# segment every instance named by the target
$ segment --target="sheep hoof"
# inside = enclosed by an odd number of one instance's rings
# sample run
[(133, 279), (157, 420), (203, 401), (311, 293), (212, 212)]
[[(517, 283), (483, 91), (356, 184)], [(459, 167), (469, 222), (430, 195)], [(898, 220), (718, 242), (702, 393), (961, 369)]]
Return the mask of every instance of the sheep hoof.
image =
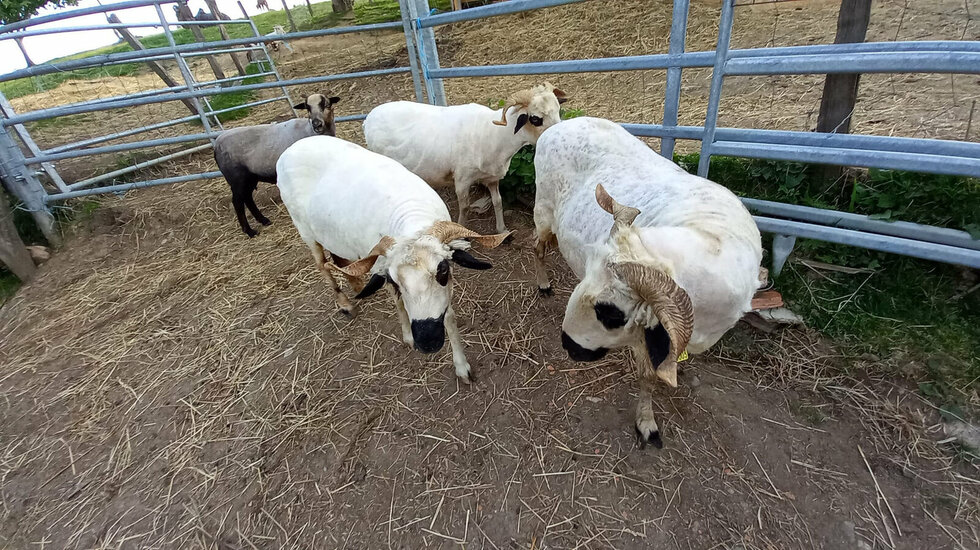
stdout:
[(654, 448), (663, 449), (663, 442), (659, 430), (648, 431), (637, 426), (635, 426), (635, 429), (639, 446), (641, 450), (646, 448), (647, 444), (651, 444)]
[(540, 287), (538, 288), (540, 295), (545, 296), (552, 296), (553, 294), (553, 290), (551, 286), (550, 285), (547, 287)]
[(262, 217), (264, 218), (259, 218), (257, 221), (264, 226), (268, 226), (272, 223), (269, 219)]
[(248, 238), (253, 238), (258, 235), (258, 232), (254, 230), (250, 230), (245, 232)]

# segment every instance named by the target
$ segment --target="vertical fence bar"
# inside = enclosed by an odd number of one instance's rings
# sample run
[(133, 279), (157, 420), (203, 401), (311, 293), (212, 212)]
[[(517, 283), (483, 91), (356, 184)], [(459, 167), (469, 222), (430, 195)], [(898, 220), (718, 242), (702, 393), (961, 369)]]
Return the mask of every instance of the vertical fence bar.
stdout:
[(26, 209), (30, 211), (37, 225), (51, 245), (57, 247), (61, 246), (61, 237), (57, 230), (54, 218), (46, 206), (45, 199), (47, 194), (34, 172), (26, 167), (24, 155), (6, 128), (0, 127), (0, 178), (5, 182), (12, 193), (23, 202)]
[(403, 0), (408, 9), (410, 19), (411, 27), (412, 40), (415, 46), (414, 52), (418, 59), (422, 82), (424, 86), (428, 103), (433, 104), (434, 91), (432, 85), (432, 81), (428, 78), (427, 73), (426, 61), (424, 56), (422, 40), (420, 35), (421, 31), (417, 24), (418, 20), (418, 5), (416, 0)]
[(704, 127), (698, 171), (698, 175), (702, 177), (708, 177), (711, 149), (716, 128), (725, 68), (727, 61), (733, 22), (735, 0), (723, 0), (719, 26), (718, 39), (710, 89), (709, 102)]
[[(261, 49), (269, 65), (269, 71), (265, 72), (272, 72), (277, 82), (281, 82), (282, 78), (268, 50), (266, 43), (259, 41)], [(246, 11), (240, 0), (237, 3), (242, 13), (244, 18), (248, 20), (252, 30), (253, 34), (257, 39), (262, 37), (254, 21)], [(288, 108), (294, 117), (298, 117), (301, 115), (293, 108), (294, 104), (286, 87), (280, 86), (284, 98), (287, 102)], [(411, 50), (408, 55), (411, 57)]]
[[(184, 80), (188, 91), (194, 91), (194, 79), (184, 59), (180, 53), (174, 53), (174, 57)], [(163, 28), (164, 33), (167, 39), (169, 44), (172, 48), (177, 46), (172, 32), (160, 4), (155, 2), (154, 6)], [(198, 98), (191, 98), (201, 120), (204, 130), (210, 137), (213, 145), (214, 138), (211, 126), (205, 111)]]
[[(668, 128), (676, 127), (678, 120), (678, 116), (682, 75), (682, 68), (674, 66), (667, 69), (667, 75), (663, 121), (663, 127)], [(674, 0), (668, 52), (669, 55), (679, 55), (685, 52), (686, 30), (688, 21), (689, 5), (689, 0)], [(672, 137), (661, 137), (661, 155), (670, 160), (672, 159), (676, 140)]]
[[(418, 33), (421, 37), (416, 36), (416, 40), (419, 40), (419, 49), (422, 73), (427, 85), (427, 89), (432, 88), (429, 97), (429, 103), (437, 105), (446, 106), (446, 97), (442, 78), (430, 78), (428, 73), (429, 69), (436, 69), (440, 67), (437, 47), (433, 28), (419, 28)], [(414, 19), (418, 23), (418, 18), (429, 15), (430, 9), (428, 0), (414, 0), (417, 13)]]
[(406, 41), (406, 45), (416, 101), (419, 102), (425, 101), (422, 94), (422, 86), (420, 78), (416, 49), (414, 45), (413, 38), (414, 34), (412, 30), (413, 26), (411, 12), (407, 4), (413, 0), (399, 0), (399, 4), (403, 27), (403, 31)]

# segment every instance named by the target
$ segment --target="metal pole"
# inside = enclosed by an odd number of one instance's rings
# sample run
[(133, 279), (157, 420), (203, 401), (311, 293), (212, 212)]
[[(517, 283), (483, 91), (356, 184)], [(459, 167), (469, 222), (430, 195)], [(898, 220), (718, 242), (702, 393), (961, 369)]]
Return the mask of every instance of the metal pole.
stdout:
[(403, 0), (408, 8), (411, 26), (411, 39), (415, 46), (414, 55), (418, 57), (419, 69), (424, 87), (426, 96), (428, 103), (433, 104), (434, 91), (432, 82), (428, 77), (428, 71), (424, 57), (422, 41), (420, 35), (420, 30), (417, 25), (418, 17), (418, 12), (416, 0)]
[(11, 192), (24, 203), (25, 208), (30, 211), (37, 225), (52, 246), (59, 247), (62, 243), (61, 237), (57, 230), (54, 218), (47, 208), (45, 201), (47, 194), (40, 182), (32, 171), (27, 169), (22, 152), (6, 128), (0, 128), (0, 178), (4, 181)]
[[(678, 120), (678, 116), (682, 75), (682, 67), (676, 66), (668, 68), (667, 75), (663, 121), (663, 127), (676, 127)], [(689, 9), (689, 0), (674, 0), (668, 54), (672, 56), (683, 54), (685, 50), (686, 31)], [(663, 137), (661, 141), (661, 155), (669, 160), (672, 160), (676, 140), (672, 137)]]
[[(194, 92), (194, 79), (184, 59), (179, 53), (175, 53), (174, 57), (187, 87), (188, 92)], [(191, 100), (201, 120), (205, 133), (209, 135), (213, 145), (214, 138), (212, 130), (205, 111), (197, 97), (193, 97)], [(176, 47), (176, 43), (171, 30), (167, 22), (163, 11), (159, 3), (155, 3), (154, 6), (161, 22), (164, 24), (163, 29), (165, 35), (171, 47)]]
[(399, 0), (399, 4), (406, 44), (416, 101), (423, 102), (422, 87), (418, 66), (417, 51), (413, 42), (412, 19), (409, 4), (412, 0)]
[[(433, 28), (420, 28), (421, 39), (419, 50), (423, 76), (433, 91), (429, 98), (430, 103), (443, 106), (447, 105), (444, 86), (441, 78), (431, 78), (427, 72), (431, 69), (440, 69), (440, 64)], [(416, 7), (416, 24), (420, 26), (420, 18), (427, 17), (430, 11), (429, 0), (414, 0)]]
[(723, 82), (725, 67), (727, 60), (733, 23), (734, 5), (736, 0), (723, 0), (719, 26), (719, 32), (711, 81), (708, 107), (705, 122), (705, 130), (702, 142), (698, 171), (698, 175), (707, 178), (709, 169), (711, 149), (714, 140)]

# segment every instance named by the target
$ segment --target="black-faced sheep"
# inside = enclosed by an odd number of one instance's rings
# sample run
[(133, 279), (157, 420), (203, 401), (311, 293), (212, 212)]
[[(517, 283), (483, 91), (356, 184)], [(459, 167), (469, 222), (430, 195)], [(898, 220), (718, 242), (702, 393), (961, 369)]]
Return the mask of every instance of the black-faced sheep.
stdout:
[(219, 169), (231, 187), (233, 205), (242, 231), (252, 238), (258, 233), (247, 223), (244, 210), (246, 206), (256, 220), (264, 226), (272, 223), (258, 210), (252, 195), (259, 181), (276, 184), (276, 163), (281, 155), (289, 146), (303, 138), (315, 135), (335, 135), (334, 106), (341, 98), (313, 94), (293, 108), (309, 111), (309, 118), (300, 118), (277, 123), (236, 128), (222, 132), (214, 143), (214, 155)]

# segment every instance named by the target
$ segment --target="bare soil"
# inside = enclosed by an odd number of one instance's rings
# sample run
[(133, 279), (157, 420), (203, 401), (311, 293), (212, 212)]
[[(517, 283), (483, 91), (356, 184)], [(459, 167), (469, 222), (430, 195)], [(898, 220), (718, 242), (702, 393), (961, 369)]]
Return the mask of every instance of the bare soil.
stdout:
[[(741, 325), (710, 353), (687, 362), (678, 390), (662, 389), (657, 398), (667, 448), (661, 451), (636, 449), (631, 427), (635, 386), (628, 358), (620, 353), (596, 364), (572, 363), (560, 348), (558, 328), (574, 280), (556, 257), (556, 296), (539, 298), (533, 283), (528, 214), (511, 210), (507, 222), (520, 232), (516, 243), (487, 253), (496, 267), (487, 273), (456, 269), (456, 301), (468, 354), (480, 382), (473, 388), (458, 386), (446, 351), (426, 357), (402, 345), (390, 302), (378, 294), (352, 320), (340, 316), (272, 188), (263, 187), (258, 202), (275, 223), (251, 241), (239, 233), (222, 184), (147, 190), (126, 198), (108, 198), (79, 234), (1, 311), (0, 542), (4, 547), (95, 548), (360, 548), (470, 545), (475, 548), (670, 547), (693, 548), (977, 548), (978, 470), (952, 457), (938, 414), (912, 391), (866, 364), (859, 379), (844, 375), (835, 350), (809, 330), (787, 330), (770, 336)], [(476, 227), (490, 232), (488, 218)]]
[[(393, 309), (383, 294), (364, 303), (354, 319), (341, 317), (272, 187), (260, 187), (256, 201), (274, 223), (251, 241), (239, 233), (225, 183), (215, 179), (106, 197), (35, 279), (0, 311), (0, 548), (454, 548), (908, 548), (980, 549), (980, 470), (959, 456), (936, 409), (874, 357), (844, 358), (814, 330), (792, 328), (767, 335), (740, 324), (713, 350), (686, 363), (679, 388), (656, 394), (666, 449), (637, 450), (631, 430), (636, 384), (626, 354), (592, 364), (572, 363), (560, 348), (558, 329), (574, 279), (555, 255), (555, 297), (539, 297), (533, 284), (529, 213), (509, 210), (507, 224), (519, 232), (515, 243), (486, 253), (496, 268), (486, 273), (455, 269), (457, 312), (478, 385), (459, 386), (446, 350), (426, 357), (403, 346)], [(458, 25), (440, 33), (446, 65), (665, 52), (669, 3), (632, 1), (571, 6), (487, 22)], [(902, 77), (863, 87), (857, 131), (958, 137), (969, 125), (963, 110), (978, 93), (971, 81)], [(722, 123), (803, 129), (816, 107), (820, 80), (795, 77), (752, 85), (733, 79)], [(663, 73), (565, 75), (552, 78), (590, 115), (659, 122)], [(735, 38), (738, 47), (830, 41), (836, 10), (831, 0), (739, 7)], [(278, 64), (287, 77), (407, 64), (400, 33), (294, 42), (297, 52)], [(871, 36), (918, 39), (948, 32), (977, 38), (961, 2), (919, 2), (876, 2)], [(410, 97), (410, 78), (398, 76), (339, 84), (341, 114), (363, 112), (379, 102)], [(447, 81), (452, 102), (499, 100), (526, 78)], [(693, 5), (688, 49), (711, 49), (718, 4)], [(707, 95), (705, 74), (687, 71), (681, 124), (698, 124)], [(159, 176), (195, 172), (214, 166), (206, 155), (158, 167)], [(259, 108), (242, 125), (284, 117), (284, 104)], [(358, 123), (339, 126), (340, 137), (361, 142)], [(45, 139), (67, 139), (64, 128), (48, 127)], [(94, 169), (92, 161), (73, 165), (79, 178)], [(77, 132), (106, 130), (102, 118)], [(490, 232), (493, 221), (483, 218), (475, 227)]]

